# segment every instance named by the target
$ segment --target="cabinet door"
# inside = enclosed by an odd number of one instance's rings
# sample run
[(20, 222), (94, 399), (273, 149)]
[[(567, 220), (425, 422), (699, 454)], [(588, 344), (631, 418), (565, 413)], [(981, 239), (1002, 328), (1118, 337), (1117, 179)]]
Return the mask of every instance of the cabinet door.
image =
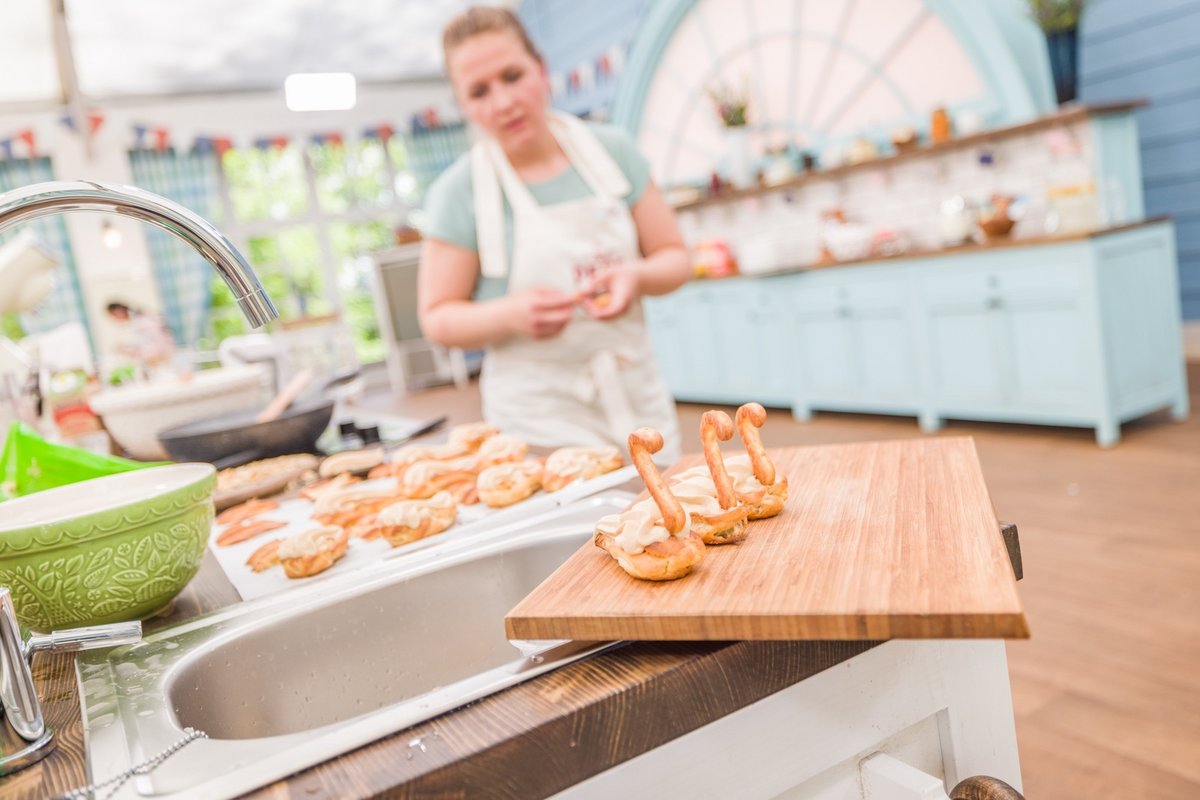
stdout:
[(857, 396), (859, 384), (855, 342), (855, 333), (848, 308), (844, 306), (826, 311), (804, 310), (796, 313), (796, 350), (804, 398), (811, 403), (827, 400), (841, 401)]
[(742, 344), (729, 355), (729, 369), (730, 389), (737, 394), (731, 397), (731, 402), (755, 401), (767, 405), (790, 405), (794, 396), (794, 356), (789, 345), (789, 314), (785, 300), (780, 294), (781, 282), (774, 280), (747, 281), (741, 289), (735, 306), (730, 308), (731, 324), (741, 329), (738, 339)]
[(1000, 407), (1004, 405), (1003, 354), (995, 311), (998, 306), (998, 300), (983, 297), (978, 299), (947, 300), (929, 303), (926, 308), (930, 356), (929, 375), (935, 406), (940, 409), (956, 410)]
[(859, 387), (864, 403), (871, 406), (916, 408), (919, 404), (919, 380), (909, 287), (906, 279), (890, 279), (865, 282), (848, 287), (849, 316), (853, 323), (859, 378)]
[(645, 304), (652, 345), (666, 384), (674, 397), (681, 400), (708, 400), (714, 387), (715, 373), (714, 363), (718, 346), (717, 332), (709, 317), (711, 313), (711, 289), (686, 286), (677, 293)]
[(1050, 297), (1040, 300), (1019, 297), (1014, 299), (1002, 298), (1001, 307), (1006, 345), (1010, 349), (1011, 371), (1010, 399), (1015, 408), (1031, 412), (1079, 412), (1088, 402), (1088, 388), (1091, 372), (1086, 354), (1085, 323), (1078, 303), (1072, 299)]

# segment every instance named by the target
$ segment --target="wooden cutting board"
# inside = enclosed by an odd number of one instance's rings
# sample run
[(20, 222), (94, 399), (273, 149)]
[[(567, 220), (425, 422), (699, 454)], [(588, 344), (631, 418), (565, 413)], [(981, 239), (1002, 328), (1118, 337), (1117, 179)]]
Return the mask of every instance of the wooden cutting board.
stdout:
[[(708, 548), (704, 560), (684, 579), (659, 583), (629, 577), (609, 555), (589, 542), (511, 611), (504, 622), (510, 639), (641, 640), (758, 640), (936, 638), (1028, 638), (1028, 628), (1018, 597), (1014, 577), (972, 439), (947, 437), (770, 450), (778, 471), (789, 479), (789, 501), (780, 516), (750, 523), (748, 538), (739, 544)], [(701, 455), (686, 456), (671, 472), (702, 463)]]

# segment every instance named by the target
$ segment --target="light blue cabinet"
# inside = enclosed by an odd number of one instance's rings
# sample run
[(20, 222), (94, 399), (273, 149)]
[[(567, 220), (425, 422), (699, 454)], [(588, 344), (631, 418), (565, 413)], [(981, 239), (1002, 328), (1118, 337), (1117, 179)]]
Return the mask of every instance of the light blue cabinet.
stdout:
[(736, 405), (749, 400), (790, 408), (799, 420), (819, 409), (915, 415), (924, 430), (936, 430), (944, 419), (955, 418), (1093, 427), (1102, 446), (1116, 442), (1121, 422), (1167, 406), (1178, 419), (1188, 414), (1171, 223), (1159, 222), (1061, 243), (1005, 247), (947, 256), (915, 258), (772, 276), (692, 283), (670, 296), (645, 301), (651, 337), (668, 384), (678, 400)]

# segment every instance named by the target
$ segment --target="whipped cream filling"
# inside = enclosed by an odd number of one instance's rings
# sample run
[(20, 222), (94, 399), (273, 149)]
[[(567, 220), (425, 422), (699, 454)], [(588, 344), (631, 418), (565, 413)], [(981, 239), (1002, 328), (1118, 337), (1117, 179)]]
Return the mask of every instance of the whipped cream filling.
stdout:
[[(624, 512), (603, 517), (596, 524), (597, 531), (612, 536), (620, 549), (629, 554), (634, 555), (642, 553), (646, 547), (669, 538), (671, 534), (666, 528), (659, 524), (659, 515), (657, 507), (653, 505), (653, 513), (640, 506), (644, 504), (637, 504)], [(685, 524), (684, 531), (687, 531), (689, 526)]]

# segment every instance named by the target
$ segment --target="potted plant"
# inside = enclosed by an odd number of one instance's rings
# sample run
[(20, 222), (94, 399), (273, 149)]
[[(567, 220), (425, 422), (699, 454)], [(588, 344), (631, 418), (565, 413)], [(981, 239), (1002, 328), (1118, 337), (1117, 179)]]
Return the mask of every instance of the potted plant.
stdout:
[(742, 88), (736, 89), (723, 84), (716, 84), (708, 88), (707, 93), (713, 103), (719, 119), (724, 127), (728, 144), (727, 163), (728, 179), (735, 188), (746, 188), (755, 181), (752, 171), (747, 127), (749, 106), (748, 87), (744, 82)]
[(1058, 104), (1074, 100), (1076, 96), (1078, 55), (1077, 36), (1079, 22), (1084, 6), (1084, 0), (1027, 0), (1032, 15), (1045, 34)]

